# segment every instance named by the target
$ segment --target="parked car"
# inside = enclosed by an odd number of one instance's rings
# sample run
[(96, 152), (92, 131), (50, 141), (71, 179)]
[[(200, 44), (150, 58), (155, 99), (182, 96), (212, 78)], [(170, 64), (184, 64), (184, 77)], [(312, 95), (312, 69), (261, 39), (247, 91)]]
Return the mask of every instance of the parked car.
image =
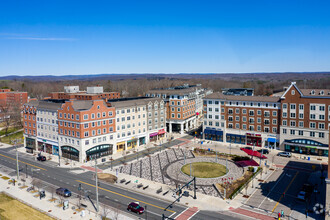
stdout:
[(46, 161), (46, 157), (45, 156), (39, 155), (37, 158), (38, 161)]
[(66, 197), (70, 197), (72, 193), (71, 192), (71, 191), (65, 188), (59, 188), (57, 189), (56, 190), (56, 194)]
[(263, 154), (269, 154), (269, 150), (267, 149), (262, 149), (257, 151), (260, 153)]
[(240, 150), (241, 150), (245, 149), (252, 150), (252, 147), (243, 147), (245, 148), (240, 148)]
[(132, 202), (128, 205), (127, 210), (130, 211), (140, 214), (143, 214), (144, 212), (144, 208), (140, 206), (138, 202)]
[(276, 155), (278, 156), (287, 157), (291, 157), (292, 156), (290, 152), (280, 152)]
[(303, 201), (305, 201), (306, 193), (305, 191), (300, 191), (297, 196), (297, 199)]

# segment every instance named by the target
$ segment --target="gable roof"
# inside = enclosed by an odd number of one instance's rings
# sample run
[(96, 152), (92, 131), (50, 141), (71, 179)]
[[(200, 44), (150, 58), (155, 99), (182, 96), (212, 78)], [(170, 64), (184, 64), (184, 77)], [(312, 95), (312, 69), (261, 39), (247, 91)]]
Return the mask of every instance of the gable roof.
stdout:
[[(281, 97), (281, 99), (285, 99), (285, 96), (289, 90), (293, 87), (298, 91), (301, 96), (301, 97), (310, 98), (330, 98), (330, 90), (328, 89), (301, 89), (301, 90), (297, 87), (296, 82), (292, 82), (288, 89), (285, 91)], [(323, 92), (323, 95), (320, 93)], [(314, 91), (314, 95), (313, 93)]]

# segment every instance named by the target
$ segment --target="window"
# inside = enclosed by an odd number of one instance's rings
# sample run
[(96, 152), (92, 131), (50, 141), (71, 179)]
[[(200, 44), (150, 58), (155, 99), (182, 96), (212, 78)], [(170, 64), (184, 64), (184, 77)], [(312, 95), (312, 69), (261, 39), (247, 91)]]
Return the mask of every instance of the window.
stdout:
[(277, 133), (277, 128), (275, 127), (273, 127), (272, 130), (273, 133)]
[(296, 118), (296, 113), (290, 113), (290, 118)]
[(89, 127), (89, 123), (84, 123), (84, 128), (88, 128)]
[(290, 125), (291, 127), (295, 127), (296, 125), (296, 121), (290, 121)]
[(316, 110), (316, 106), (315, 105), (311, 105), (310, 108), (311, 111), (315, 111)]
[(287, 120), (283, 120), (282, 123), (283, 126), (287, 126)]
[(272, 112), (274, 117), (278, 116), (277, 115), (277, 111), (274, 111)]
[(287, 129), (283, 129), (283, 134), (287, 134)]
[(261, 115), (262, 113), (262, 111), (261, 110), (257, 110), (257, 115)]
[(319, 111), (325, 111), (325, 106), (319, 106)]
[(290, 130), (290, 134), (293, 135), (295, 135), (295, 130)]
[(265, 125), (269, 125), (270, 124), (270, 120), (269, 119), (265, 119), (264, 122)]
[(319, 115), (319, 120), (324, 120), (325, 119), (325, 115)]
[(221, 108), (221, 113), (224, 113), (225, 111), (225, 109), (223, 108)]
[(84, 114), (84, 120), (88, 120), (88, 114)]
[(254, 116), (254, 110), (250, 110), (249, 112), (249, 116)]
[(268, 111), (264, 111), (264, 116), (266, 117), (270, 117), (270, 112)]
[(213, 121), (209, 121), (209, 126), (212, 126), (213, 123), (211, 122)]
[(304, 104), (299, 104), (299, 110), (304, 110)]
[(310, 114), (310, 119), (315, 119), (316, 118), (315, 114)]
[(291, 94), (294, 95), (295, 95), (295, 90), (291, 90)]
[(283, 109), (287, 109), (287, 104), (285, 103), (282, 105)]
[(87, 130), (85, 133), (84, 131), (84, 136), (87, 137), (89, 136), (89, 132)]
[(95, 119), (95, 113), (92, 113), (91, 115), (91, 119)]
[(247, 119), (244, 115), (244, 117), (242, 117), (242, 121), (245, 122), (247, 121)]
[(314, 122), (310, 122), (310, 128), (311, 128), (315, 129), (316, 127), (316, 123)]
[(299, 130), (298, 133), (299, 136), (303, 136), (303, 133), (305, 133), (301, 130)]
[(296, 109), (296, 105), (294, 104), (290, 104), (290, 109)]
[(233, 124), (229, 123), (228, 126), (228, 128), (233, 128)]
[(113, 114), (112, 110), (111, 112), (110, 110), (108, 113), (109, 116), (112, 116)]
[(238, 108), (235, 109), (236, 114), (239, 114), (240, 113), (240, 109)]
[(257, 123), (261, 123), (261, 118), (259, 116), (257, 119)]
[(310, 137), (315, 137), (315, 132), (310, 132)]
[(319, 138), (324, 138), (324, 133), (322, 132), (319, 133)]
[(325, 124), (323, 123), (319, 123), (319, 129), (325, 129)]
[(242, 111), (243, 114), (246, 114), (247, 112), (246, 108), (245, 110), (244, 108)]
[(264, 130), (264, 132), (268, 133), (269, 131), (269, 127), (265, 127)]
[(275, 119), (273, 119), (272, 122), (273, 125), (276, 125), (277, 124), (277, 120)]
[(282, 114), (283, 118), (287, 118), (287, 112), (283, 112)]
[(303, 119), (304, 118), (304, 114), (303, 113), (299, 113), (299, 119)]
[(97, 113), (97, 118), (100, 118), (101, 117), (101, 113)]
[(242, 127), (242, 129), (246, 130), (247, 128), (246, 124), (243, 124)]
[(304, 127), (304, 122), (303, 121), (299, 121), (299, 127)]
[(240, 117), (238, 116), (236, 116), (235, 119), (235, 121), (239, 121)]
[(89, 140), (85, 140), (85, 145), (89, 145)]

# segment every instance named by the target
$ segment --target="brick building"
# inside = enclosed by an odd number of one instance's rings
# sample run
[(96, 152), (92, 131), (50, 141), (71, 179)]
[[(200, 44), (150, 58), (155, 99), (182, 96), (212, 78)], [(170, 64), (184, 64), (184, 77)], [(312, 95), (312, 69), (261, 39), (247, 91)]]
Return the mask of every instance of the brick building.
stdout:
[(203, 129), (205, 139), (229, 143), (233, 143), (251, 145), (259, 147), (264, 146), (275, 148), (279, 146), (279, 134), (278, 136), (279, 125), (280, 107), (279, 98), (258, 96), (241, 96), (225, 95), (221, 93), (214, 93), (204, 97), (204, 118)]
[(62, 107), (58, 112), (59, 144), (62, 157), (82, 162), (91, 160), (93, 158), (98, 158), (114, 154), (115, 138), (114, 139), (115, 132), (115, 108), (107, 106), (104, 100), (71, 100), (65, 102)]
[(176, 87), (157, 89), (153, 89), (147, 92), (146, 96), (151, 97), (156, 97), (161, 98), (164, 100), (166, 108), (166, 119), (167, 127), (169, 132), (176, 131), (180, 132), (181, 134), (185, 131), (187, 131), (197, 126), (198, 122), (197, 123), (198, 118), (202, 116), (202, 112), (203, 106), (202, 99), (208, 94), (212, 93), (212, 91), (207, 89), (202, 88), (200, 84), (196, 85), (192, 85), (184, 84), (186, 85)]
[(328, 156), (329, 145), (330, 99), (330, 90), (320, 89), (299, 89), (295, 83), (292, 83), (288, 89), (284, 93), (281, 97), (281, 107), (282, 111), (281, 122), (280, 137), (281, 149), (292, 152), (313, 155)]
[(24, 138), (24, 145), (26, 149), (27, 152), (32, 153), (37, 149), (37, 120), (36, 122), (37, 108), (40, 102), (36, 101), (30, 101), (29, 103), (25, 103), (23, 106), (23, 122), (24, 130), (23, 134)]
[(88, 100), (95, 100), (102, 99), (106, 100), (111, 99), (116, 99), (120, 98), (120, 93), (118, 92), (104, 92), (102, 87), (101, 86), (87, 87), (87, 91), (79, 91), (79, 86), (65, 86), (64, 88), (65, 92), (55, 92), (49, 93), (50, 100), (51, 99), (67, 99)]

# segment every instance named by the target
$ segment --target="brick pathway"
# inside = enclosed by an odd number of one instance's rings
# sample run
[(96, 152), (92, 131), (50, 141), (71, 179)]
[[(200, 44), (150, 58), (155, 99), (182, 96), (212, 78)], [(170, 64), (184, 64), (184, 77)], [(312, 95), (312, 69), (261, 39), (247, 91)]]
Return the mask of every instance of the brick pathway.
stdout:
[[(95, 172), (95, 168), (93, 167), (82, 165), (81, 168), (86, 169), (90, 171), (91, 171)], [(102, 173), (104, 171), (102, 169), (98, 168), (98, 173)]]
[(240, 208), (234, 209), (230, 208), (231, 212), (237, 213), (242, 215), (257, 219), (264, 220), (274, 220), (274, 217), (273, 217), (259, 213), (255, 212)]
[(196, 214), (198, 213), (196, 212), (200, 212), (199, 211), (197, 207), (192, 207), (188, 209), (187, 209), (184, 211), (174, 219), (179, 220), (187, 220), (191, 218)]

